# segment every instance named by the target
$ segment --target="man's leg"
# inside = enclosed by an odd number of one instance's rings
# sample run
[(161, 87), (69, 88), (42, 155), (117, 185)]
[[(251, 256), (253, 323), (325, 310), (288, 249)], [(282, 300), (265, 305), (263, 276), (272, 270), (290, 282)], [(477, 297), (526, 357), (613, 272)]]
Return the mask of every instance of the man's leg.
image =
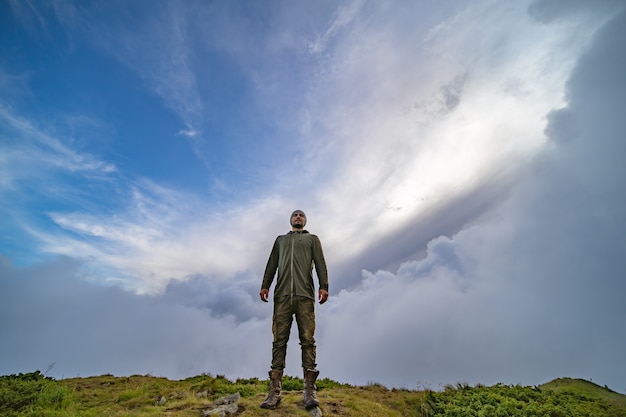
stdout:
[(296, 320), (298, 327), (299, 336), (302, 354), (302, 367), (305, 369), (316, 369), (316, 348), (314, 336), (315, 330), (315, 314), (314, 309), (315, 305), (315, 301), (307, 298), (301, 298), (297, 301), (296, 314)]
[(287, 301), (275, 302), (274, 307), (273, 321), (272, 328), (273, 336), (272, 359), (271, 368), (275, 370), (283, 370), (285, 367), (287, 344), (289, 339), (293, 316), (291, 306), (288, 300)]
[(304, 372), (304, 382), (303, 401), (306, 409), (310, 409), (319, 406), (319, 402), (317, 398), (315, 382), (319, 373), (316, 369), (316, 347), (314, 338), (315, 326), (315, 315), (314, 311), (315, 301), (308, 299), (299, 299), (297, 309), (296, 316), (302, 353), (302, 365)]
[(272, 361), (271, 368), (269, 372), (270, 384), (268, 396), (260, 406), (266, 409), (274, 409), (279, 405), (282, 399), (281, 394), (283, 372), (285, 365), (287, 342), (289, 337), (292, 320), (292, 313), (288, 302), (274, 302), (274, 309), (272, 329), (273, 335)]

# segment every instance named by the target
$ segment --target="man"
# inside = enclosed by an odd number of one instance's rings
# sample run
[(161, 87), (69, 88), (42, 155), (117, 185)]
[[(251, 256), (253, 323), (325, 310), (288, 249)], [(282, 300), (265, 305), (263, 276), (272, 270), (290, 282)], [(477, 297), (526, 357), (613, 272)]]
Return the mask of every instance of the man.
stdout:
[(318, 406), (315, 383), (319, 373), (316, 369), (316, 347), (314, 338), (315, 324), (315, 291), (312, 272), (314, 264), (319, 283), (318, 300), (321, 305), (328, 299), (328, 274), (321, 244), (319, 238), (305, 230), (306, 216), (302, 210), (296, 210), (291, 215), (290, 222), (292, 229), (289, 233), (276, 238), (266, 266), (260, 293), (261, 301), (268, 302), (269, 290), (277, 270), (278, 272), (274, 295), (272, 364), (269, 372), (270, 384), (268, 398), (261, 404), (262, 408), (274, 409), (281, 401), (281, 388), (288, 341), (293, 318), (295, 316), (298, 329), (302, 355), (302, 365), (304, 373), (304, 383), (303, 402), (307, 410)]

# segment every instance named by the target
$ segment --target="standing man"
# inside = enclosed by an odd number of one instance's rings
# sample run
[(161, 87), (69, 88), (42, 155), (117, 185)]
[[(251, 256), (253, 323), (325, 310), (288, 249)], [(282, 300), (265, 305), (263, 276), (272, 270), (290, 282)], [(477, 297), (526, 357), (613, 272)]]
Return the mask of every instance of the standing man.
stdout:
[(269, 290), (277, 270), (278, 272), (276, 286), (274, 292), (274, 305), (272, 331), (273, 335), (272, 361), (269, 373), (270, 385), (268, 397), (261, 405), (262, 408), (274, 409), (281, 401), (281, 388), (288, 341), (293, 318), (295, 316), (298, 329), (302, 355), (302, 365), (304, 373), (304, 387), (303, 400), (306, 410), (319, 406), (315, 384), (319, 372), (316, 368), (316, 347), (314, 338), (315, 324), (315, 290), (312, 271), (314, 264), (319, 283), (319, 289), (317, 297), (321, 305), (328, 299), (328, 274), (321, 244), (319, 238), (305, 230), (306, 216), (302, 210), (296, 210), (291, 214), (290, 223), (292, 228), (289, 233), (276, 238), (266, 266), (260, 293), (261, 301), (268, 302)]

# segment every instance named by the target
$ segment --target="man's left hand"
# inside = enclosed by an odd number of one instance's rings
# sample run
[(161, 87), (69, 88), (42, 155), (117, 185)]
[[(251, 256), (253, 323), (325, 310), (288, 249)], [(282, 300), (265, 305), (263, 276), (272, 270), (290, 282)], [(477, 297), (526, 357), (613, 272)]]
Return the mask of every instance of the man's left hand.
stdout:
[(328, 292), (328, 291), (321, 289), (318, 292), (318, 299), (320, 304), (324, 304), (327, 300), (329, 295)]

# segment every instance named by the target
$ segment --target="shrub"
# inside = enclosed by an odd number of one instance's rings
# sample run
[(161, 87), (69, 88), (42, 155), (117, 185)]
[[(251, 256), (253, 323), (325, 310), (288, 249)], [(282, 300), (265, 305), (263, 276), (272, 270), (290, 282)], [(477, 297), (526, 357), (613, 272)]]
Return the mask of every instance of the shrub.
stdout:
[(282, 385), (282, 389), (285, 391), (302, 391), (304, 388), (304, 384), (302, 379), (294, 377), (288, 376), (284, 376), (283, 378)]
[(16, 416), (22, 412), (45, 409), (58, 410), (67, 407), (71, 400), (71, 393), (69, 389), (58, 384), (53, 378), (44, 376), (39, 370), (31, 373), (4, 376), (0, 376), (0, 415), (7, 417)]
[(579, 393), (567, 392), (557, 392), (530, 387), (497, 385), (490, 387), (478, 387), (472, 388), (464, 384), (456, 387), (448, 387), (442, 392), (428, 392), (420, 409), (422, 417), (442, 417), (446, 416), (481, 417), (497, 416), (518, 417), (546, 416), (555, 417), (590, 417), (594, 416), (613, 417), (623, 416), (617, 407), (599, 399), (593, 399)]

